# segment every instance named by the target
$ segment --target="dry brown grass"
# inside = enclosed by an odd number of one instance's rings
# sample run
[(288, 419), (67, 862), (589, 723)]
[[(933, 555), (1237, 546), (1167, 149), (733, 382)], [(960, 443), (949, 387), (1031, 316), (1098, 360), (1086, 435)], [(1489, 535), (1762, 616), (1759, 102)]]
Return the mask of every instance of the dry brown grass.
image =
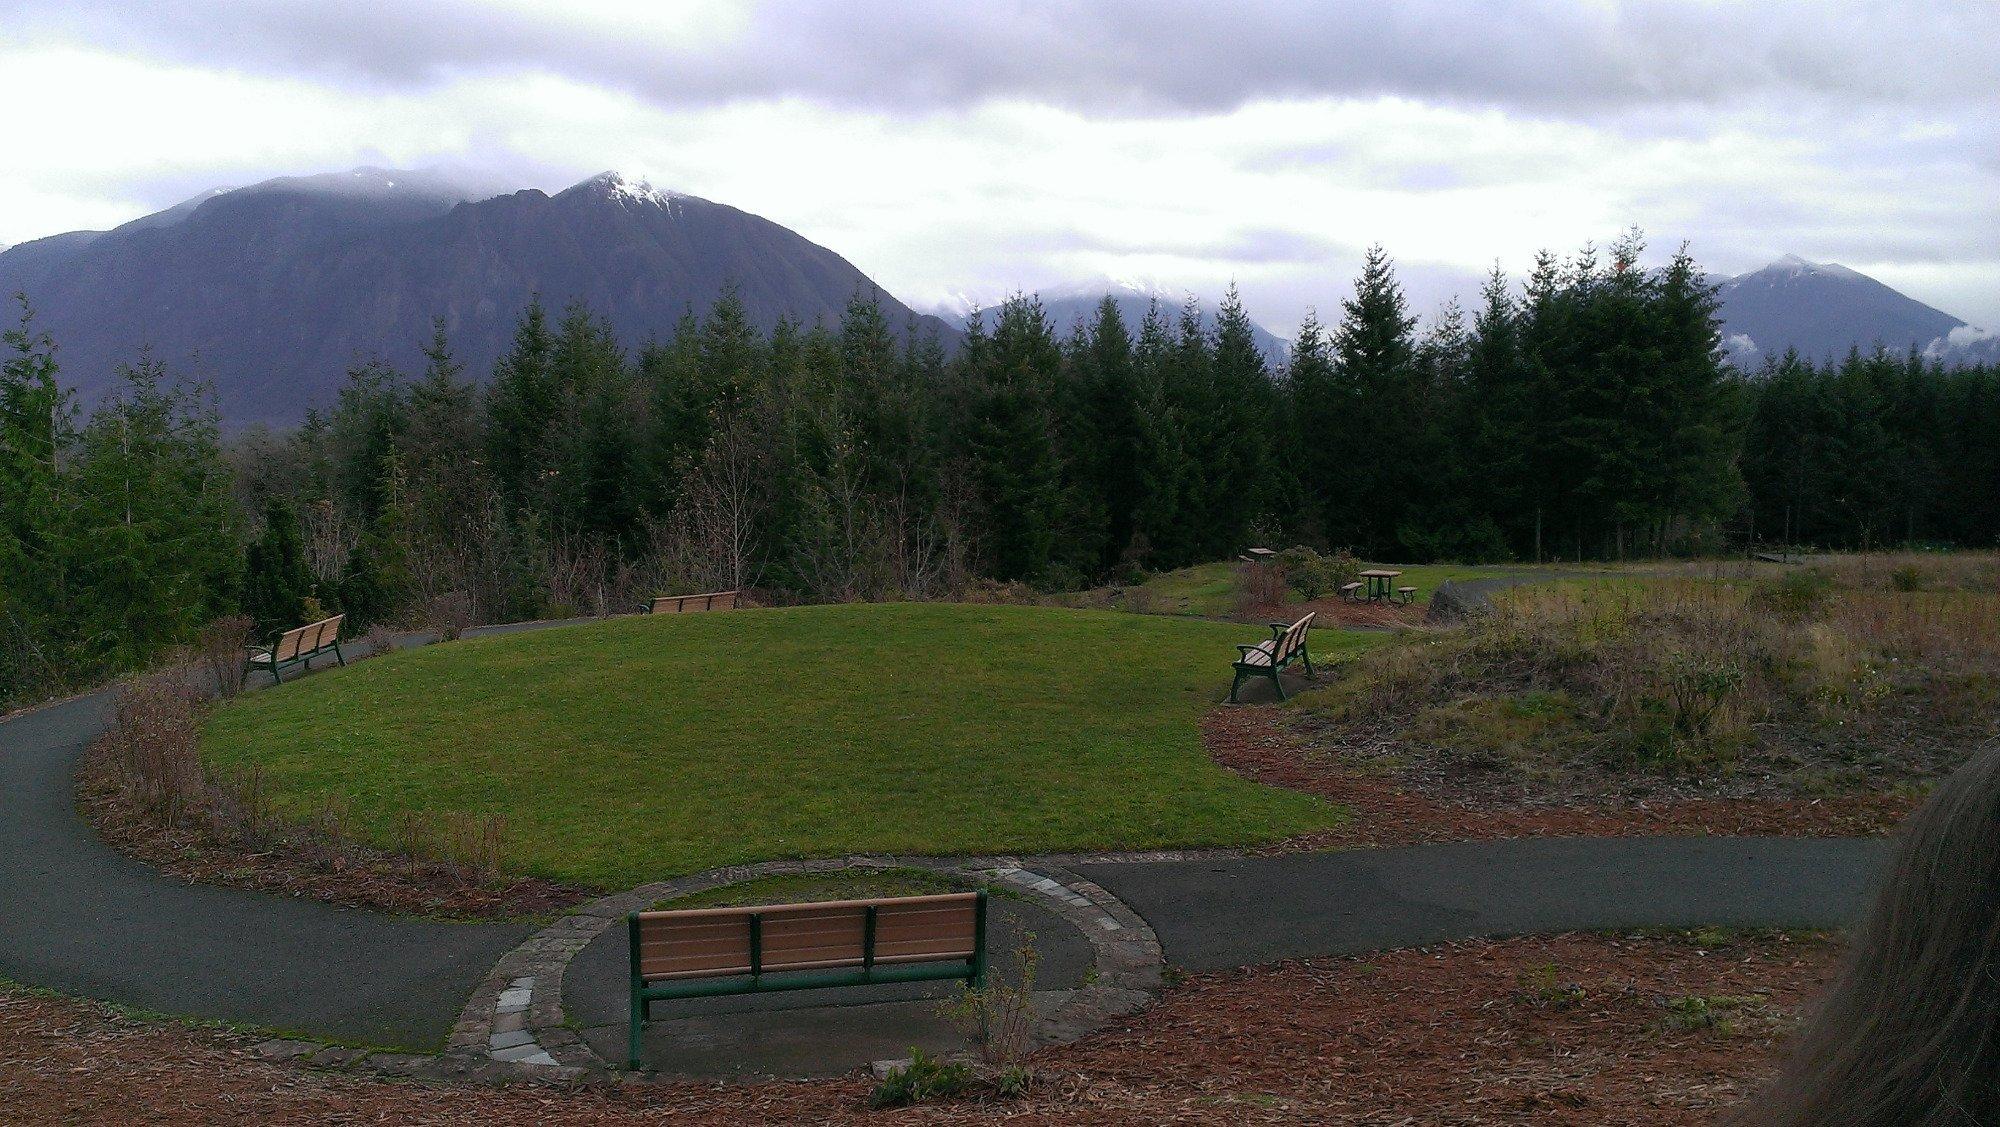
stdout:
[(1321, 735), (1392, 768), (1417, 761), (1437, 775), (1489, 769), (1557, 789), (1602, 789), (1619, 777), (1730, 779), (1759, 793), (1876, 789), (1918, 783), (1954, 765), (1995, 731), (1993, 708), (2000, 683), (2000, 596), (1960, 589), (1907, 591), (1845, 584), (1823, 572), (1790, 569), (1751, 582), (1674, 579), (1558, 584), (1519, 588), (1497, 602), (1496, 612), (1467, 626), (1381, 653), (1356, 669), (1310, 710)]

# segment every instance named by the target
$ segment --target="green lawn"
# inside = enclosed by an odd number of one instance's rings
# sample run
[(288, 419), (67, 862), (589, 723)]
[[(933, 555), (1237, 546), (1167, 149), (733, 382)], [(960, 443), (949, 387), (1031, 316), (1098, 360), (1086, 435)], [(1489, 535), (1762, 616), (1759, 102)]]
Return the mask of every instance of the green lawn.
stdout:
[[(1197, 717), (1227, 691), (1232, 645), (1262, 636), (1241, 626), (1117, 613), (999, 605), (895, 604), (833, 606), (628, 619), (411, 649), (238, 698), (215, 713), (204, 734), (205, 753), (222, 766), (263, 763), (273, 792), (293, 811), (337, 795), (367, 837), (391, 845), (401, 811), (498, 813), (504, 817), (508, 869), (615, 889), (732, 862), (864, 852), (932, 855), (1251, 844), (1330, 825), (1340, 815), (1316, 799), (1239, 780), (1211, 764), (1198, 741)], [(1313, 640), (1327, 657), (1368, 643), (1367, 636), (1326, 631)]]
[[(1152, 594), (1160, 613), (1209, 617), (1226, 617), (1234, 613), (1236, 596), (1235, 563), (1216, 561), (1151, 576), (1144, 585)], [(1525, 566), (1486, 566), (1451, 564), (1413, 565), (1363, 563), (1363, 568), (1389, 568), (1403, 571), (1396, 584), (1417, 587), (1417, 601), (1424, 604), (1442, 583), (1503, 575), (1531, 569)], [(1303, 602), (1296, 592), (1288, 592), (1288, 602)]]

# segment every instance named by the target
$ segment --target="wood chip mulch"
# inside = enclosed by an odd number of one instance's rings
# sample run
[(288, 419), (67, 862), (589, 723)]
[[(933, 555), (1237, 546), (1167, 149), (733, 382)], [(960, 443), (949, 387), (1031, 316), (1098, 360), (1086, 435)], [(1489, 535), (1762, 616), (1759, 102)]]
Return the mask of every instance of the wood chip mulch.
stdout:
[(1352, 845), (1385, 845), (1533, 837), (1688, 835), (1764, 835), (1806, 837), (1882, 836), (1891, 832), (1920, 800), (1908, 794), (1861, 794), (1822, 798), (1715, 798), (1665, 797), (1652, 801), (1546, 804), (1496, 802), (1477, 805), (1416, 792), (1388, 775), (1354, 770), (1334, 755), (1311, 748), (1292, 727), (1284, 711), (1267, 707), (1224, 706), (1213, 710), (1203, 720), (1204, 744), (1217, 763), (1252, 780), (1314, 794), (1350, 809), (1353, 820), (1334, 830), (1292, 839), (1277, 848), (1282, 851)]
[[(1192, 977), (1121, 1029), (1031, 1058), (1036, 1080), (1024, 1099), (1000, 1102), (953, 1101), (897, 1112), (868, 1112), (865, 1076), (818, 1082), (489, 1087), (420, 1085), (260, 1061), (241, 1034), (131, 1019), (95, 1004), (0, 987), (0, 1117), (11, 1123), (636, 1123), (894, 1122), (1484, 1124), (1688, 1124), (1709, 1121), (1765, 1079), (1796, 1013), (1826, 984), (1838, 954), (1833, 942), (1817, 936), (1695, 934), (1671, 936), (1575, 935), (1457, 944)], [(1691, 998), (1715, 1020), (1687, 1021)]]

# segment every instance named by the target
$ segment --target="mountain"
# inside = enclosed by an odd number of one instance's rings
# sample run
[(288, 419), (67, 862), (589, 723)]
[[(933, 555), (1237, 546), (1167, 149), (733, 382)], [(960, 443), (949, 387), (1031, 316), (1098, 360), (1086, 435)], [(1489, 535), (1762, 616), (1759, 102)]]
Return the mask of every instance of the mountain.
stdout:
[(1759, 270), (1718, 280), (1725, 347), (1738, 366), (1750, 368), (1791, 348), (1811, 360), (1838, 359), (1855, 346), (1869, 352), (1878, 346), (1899, 353), (1913, 347), (1952, 363), (1973, 363), (2000, 359), (2000, 338), (1907, 296), (1878, 281), (1845, 266), (1788, 255)]
[[(1058, 336), (1066, 336), (1077, 323), (1090, 323), (1102, 299), (1108, 295), (1116, 302), (1129, 331), (1135, 335), (1151, 304), (1156, 300), (1171, 326), (1190, 294), (1161, 286), (1109, 280), (1067, 286), (1035, 293)], [(1252, 321), (1252, 330), (1256, 345), (1269, 364), (1276, 366), (1287, 361), (1291, 343)], [(974, 304), (962, 300), (931, 310), (937, 316), (959, 329), (967, 327)], [(1215, 305), (1203, 299), (1195, 299), (1203, 327), (1214, 328)], [(994, 311), (987, 309), (985, 320), (990, 327)]]
[[(686, 310), (702, 311), (733, 283), (755, 324), (766, 330), (783, 317), (832, 323), (855, 294), (876, 294), (898, 329), (914, 315), (841, 256), (772, 221), (720, 204), (607, 172), (553, 195), (530, 189), (495, 195), (489, 186), (430, 172), (361, 169), (329, 175), (281, 178), (244, 188), (214, 191), (106, 232), (74, 232), (21, 244), (0, 253), (0, 293), (27, 292), (42, 326), (58, 343), (65, 376), (88, 400), (113, 382), (115, 367), (148, 345), (167, 363), (213, 383), (226, 425), (297, 422), (309, 407), (328, 404), (351, 364), (374, 355), (414, 372), (433, 317), (442, 315), (467, 371), (483, 376), (506, 345), (519, 314), (535, 293), (554, 311), (576, 299), (608, 319), (628, 348), (668, 335)], [(944, 323), (920, 317), (919, 324), (955, 339)]]

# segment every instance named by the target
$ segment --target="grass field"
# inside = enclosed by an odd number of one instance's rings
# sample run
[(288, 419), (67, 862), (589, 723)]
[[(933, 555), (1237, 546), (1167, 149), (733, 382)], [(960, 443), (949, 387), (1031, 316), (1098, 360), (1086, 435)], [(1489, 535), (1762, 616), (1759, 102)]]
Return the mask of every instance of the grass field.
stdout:
[[(830, 606), (622, 620), (412, 649), (239, 698), (217, 711), (204, 732), (204, 754), (225, 769), (260, 763), (281, 806), (302, 814), (333, 797), (365, 838), (393, 846), (399, 819), (410, 810), (503, 816), (506, 869), (615, 889), (727, 863), (865, 852), (933, 855), (1250, 844), (1330, 825), (1340, 815), (1315, 799), (1242, 781), (1214, 766), (1202, 750), (1196, 720), (1227, 688), (1232, 645), (1262, 636), (1241, 626), (1116, 613), (995, 605), (898, 604)], [(1315, 649), (1330, 657), (1371, 639), (1329, 631), (1315, 635)]]

